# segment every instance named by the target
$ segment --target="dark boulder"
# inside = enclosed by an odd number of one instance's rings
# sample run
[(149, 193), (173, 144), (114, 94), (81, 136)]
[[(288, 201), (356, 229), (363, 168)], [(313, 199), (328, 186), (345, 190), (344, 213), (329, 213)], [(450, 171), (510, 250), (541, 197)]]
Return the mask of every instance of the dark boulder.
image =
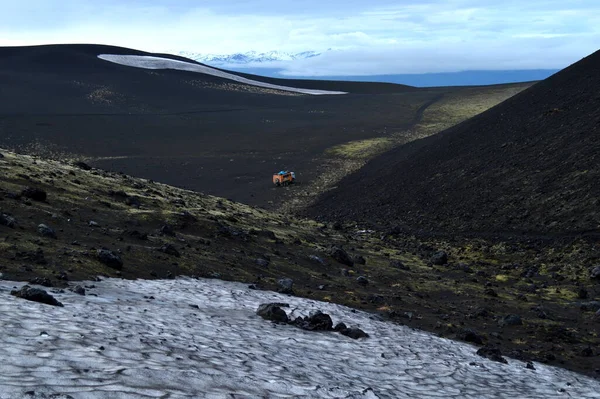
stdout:
[(358, 255), (359, 256), (356, 256), (354, 260), (356, 264), (363, 265), (367, 264), (366, 263), (366, 259), (362, 256)]
[(444, 265), (448, 263), (448, 257), (447, 253), (443, 251), (440, 251), (436, 253), (431, 257), (431, 263), (435, 265)]
[(26, 188), (22, 190), (21, 195), (24, 197), (37, 201), (41, 202), (45, 201), (47, 197), (47, 193), (43, 190), (36, 188), (30, 187), (26, 187)]
[(353, 260), (344, 249), (340, 248), (341, 247), (334, 246), (330, 251), (330, 256), (338, 262), (345, 265), (350, 267), (354, 266), (354, 262)]
[(293, 292), (293, 286), (294, 282), (292, 279), (288, 278), (283, 278), (279, 280), (278, 279), (279, 291), (280, 292), (287, 294), (292, 294)]
[(123, 268), (123, 262), (119, 255), (118, 255), (112, 251), (105, 249), (98, 249), (97, 254), (98, 260), (109, 267), (119, 270)]
[(269, 266), (270, 262), (270, 261), (266, 259), (261, 257), (262, 258), (257, 258), (255, 261), (256, 264), (261, 267), (265, 267), (265, 268)]
[(369, 336), (367, 333), (362, 330), (358, 328), (348, 328), (338, 331), (343, 335), (353, 339), (368, 338)]
[(77, 161), (73, 163), (73, 167), (74, 166), (80, 169), (88, 171), (92, 169), (92, 167), (86, 163), (82, 161)]
[(289, 320), (287, 315), (285, 311), (281, 307), (282, 304), (276, 303), (271, 303), (267, 304), (260, 304), (256, 312), (256, 314), (264, 319), (278, 322), (287, 323)]
[(490, 346), (485, 346), (481, 348), (476, 352), (478, 356), (484, 357), (493, 361), (494, 361), (506, 364), (508, 363), (506, 359), (502, 356), (500, 349)]
[(170, 244), (164, 244), (159, 250), (159, 251), (171, 256), (180, 257), (180, 253), (179, 252), (175, 247), (174, 245)]
[(523, 325), (522, 320), (520, 316), (518, 315), (511, 314), (504, 317), (499, 323), (502, 326), (512, 326)]
[(592, 279), (600, 280), (600, 266), (596, 266), (591, 270), (590, 277)]
[(141, 205), (141, 200), (139, 197), (135, 196), (129, 196), (125, 199), (125, 203), (130, 206), (135, 208), (139, 208)]
[(398, 260), (391, 260), (389, 266), (390, 264), (390, 267), (401, 270), (404, 270), (407, 271), (411, 269), (407, 266), (403, 264), (404, 263)]
[(35, 285), (39, 285), (47, 287), (53, 287), (53, 285), (50, 279), (43, 277), (45, 278), (39, 277), (37, 277), (30, 280), (29, 283)]
[(0, 225), (6, 226), (10, 228), (14, 228), (17, 223), (15, 218), (12, 217), (6, 214), (0, 214)]
[(39, 226), (38, 224), (37, 230), (40, 235), (44, 237), (56, 239), (57, 238), (57, 234), (56, 233), (53, 229), (48, 226), (44, 224), (40, 224)]
[(317, 311), (304, 318), (299, 317), (294, 321), (294, 325), (302, 329), (310, 331), (333, 331), (333, 323), (331, 317), (327, 314), (321, 312), (321, 311)]
[(343, 322), (339, 322), (334, 328), (334, 331), (340, 332), (338, 331), (346, 330), (347, 328), (347, 327)]
[(583, 302), (579, 304), (580, 309), (583, 311), (594, 312), (600, 310), (600, 301), (591, 301), (587, 302)]
[(359, 276), (356, 280), (357, 283), (362, 286), (367, 286), (369, 284), (369, 280), (364, 276)]
[(76, 285), (70, 290), (73, 292), (79, 295), (85, 296), (85, 288), (80, 285)]
[(483, 345), (484, 341), (484, 337), (478, 333), (474, 330), (468, 328), (464, 328), (459, 331), (456, 335), (457, 339), (467, 342), (470, 342), (479, 345)]
[(63, 304), (56, 300), (53, 296), (49, 294), (44, 290), (33, 288), (25, 284), (20, 290), (15, 290), (11, 291), (11, 295), (24, 299), (37, 302), (55, 306), (63, 307)]

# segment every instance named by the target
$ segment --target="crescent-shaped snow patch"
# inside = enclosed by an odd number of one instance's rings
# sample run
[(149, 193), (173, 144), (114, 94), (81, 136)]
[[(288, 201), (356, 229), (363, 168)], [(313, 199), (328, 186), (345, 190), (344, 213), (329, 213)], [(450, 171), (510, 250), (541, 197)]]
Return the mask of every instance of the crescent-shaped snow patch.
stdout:
[(348, 92), (306, 89), (272, 84), (249, 79), (233, 74), (225, 72), (206, 66), (182, 61), (159, 57), (149, 56), (125, 55), (105, 54), (101, 54), (97, 57), (103, 60), (127, 66), (148, 69), (172, 69), (200, 73), (211, 75), (235, 81), (241, 83), (266, 88), (284, 91), (313, 95), (335, 95), (346, 94)]

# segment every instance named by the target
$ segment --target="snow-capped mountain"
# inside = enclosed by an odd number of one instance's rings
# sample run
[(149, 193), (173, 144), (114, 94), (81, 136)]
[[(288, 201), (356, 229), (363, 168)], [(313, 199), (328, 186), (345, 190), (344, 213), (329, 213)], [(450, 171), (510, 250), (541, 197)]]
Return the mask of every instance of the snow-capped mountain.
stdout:
[(228, 54), (206, 54), (182, 51), (178, 55), (203, 63), (213, 65), (236, 65), (257, 64), (269, 62), (284, 61), (292, 61), (302, 59), (310, 58), (318, 56), (323, 53), (312, 51), (306, 51), (298, 53), (294, 53), (278, 51), (261, 52), (251, 51), (243, 53)]

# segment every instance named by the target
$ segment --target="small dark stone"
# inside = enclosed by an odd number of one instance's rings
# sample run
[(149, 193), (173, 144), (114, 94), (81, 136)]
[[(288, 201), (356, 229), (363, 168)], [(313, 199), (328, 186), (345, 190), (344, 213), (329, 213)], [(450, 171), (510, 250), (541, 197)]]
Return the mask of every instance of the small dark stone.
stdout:
[(100, 262), (101, 262), (109, 267), (119, 270), (123, 268), (123, 262), (119, 255), (118, 255), (112, 251), (105, 249), (99, 249), (97, 252), (97, 256)]
[(369, 280), (364, 276), (359, 276), (356, 280), (357, 283), (362, 286), (367, 286), (369, 284)]
[(29, 187), (24, 188), (21, 193), (22, 196), (33, 200), (36, 201), (42, 202), (46, 200), (47, 196), (47, 194), (44, 190), (37, 188)]
[(33, 288), (25, 284), (20, 290), (15, 290), (11, 291), (11, 295), (24, 299), (28, 300), (61, 307), (64, 305), (56, 300), (53, 296), (49, 294), (44, 290)]
[(44, 237), (56, 239), (57, 237), (56, 233), (53, 229), (48, 226), (44, 224), (40, 224), (37, 228), (39, 234)]
[(171, 225), (165, 224), (160, 229), (160, 233), (164, 235), (171, 236), (175, 236), (175, 233)]
[(265, 268), (269, 266), (270, 263), (269, 260), (262, 258), (257, 258), (255, 261), (255, 262), (258, 266), (265, 267)]
[(0, 214), (0, 225), (2, 225), (6, 226), (10, 228), (14, 228), (17, 223), (15, 218), (12, 217), (6, 214)]
[(80, 295), (85, 296), (86, 290), (85, 292), (85, 288), (80, 285), (76, 285), (76, 286), (72, 288), (72, 291), (77, 294)]
[(175, 247), (174, 245), (170, 244), (164, 244), (159, 250), (159, 251), (171, 256), (180, 257), (180, 253), (179, 252)]
[(358, 328), (348, 328), (338, 331), (343, 335), (353, 339), (368, 338), (369, 336), (367, 333), (362, 330)]
[(527, 362), (526, 367), (527, 369), (536, 370), (532, 362)]
[(73, 167), (74, 166), (83, 170), (84, 170), (88, 171), (92, 169), (92, 167), (84, 162), (82, 161), (77, 161), (73, 163)]
[(355, 263), (361, 265), (365, 265), (366, 263), (366, 259), (362, 256), (359, 255), (354, 258)]
[(260, 304), (256, 312), (258, 315), (267, 320), (286, 323), (289, 321), (288, 317), (285, 311), (281, 309), (280, 304), (271, 303), (269, 304)]
[(342, 322), (339, 323), (335, 325), (334, 330), (335, 331), (339, 332), (339, 331), (347, 329), (347, 326)]
[(474, 330), (467, 328), (463, 329), (461, 329), (457, 334), (457, 338), (464, 341), (473, 343), (479, 345), (483, 345), (484, 341), (484, 337), (478, 333)]
[(29, 281), (29, 283), (35, 285), (39, 285), (47, 287), (52, 287), (53, 285), (50, 279), (43, 277), (45, 278), (39, 277), (37, 277)]
[(247, 287), (252, 290), (257, 290), (257, 286), (255, 284), (251, 284)]
[(445, 265), (448, 261), (448, 257), (447, 253), (443, 251), (439, 251), (433, 255), (431, 259), (431, 263), (435, 265)]
[(288, 278), (284, 278), (277, 281), (280, 288), (280, 292), (288, 294), (292, 294), (293, 292), (293, 286), (294, 282), (292, 279)]
[(331, 248), (330, 255), (333, 259), (334, 259), (340, 263), (350, 267), (354, 266), (354, 262), (352, 259), (345, 250), (339, 247), (335, 246)]
[(407, 271), (411, 269), (408, 266), (404, 265), (404, 263), (398, 260), (394, 260), (390, 261), (390, 267), (401, 270), (404, 270)]
[(520, 316), (512, 314), (513, 315), (507, 315), (498, 323), (502, 326), (512, 326), (523, 325), (522, 320)]
[(502, 357), (502, 355), (501, 351), (497, 348), (490, 346), (485, 346), (476, 351), (477, 355), (490, 359), (490, 360), (498, 362), (507, 364), (508, 363), (506, 359)]

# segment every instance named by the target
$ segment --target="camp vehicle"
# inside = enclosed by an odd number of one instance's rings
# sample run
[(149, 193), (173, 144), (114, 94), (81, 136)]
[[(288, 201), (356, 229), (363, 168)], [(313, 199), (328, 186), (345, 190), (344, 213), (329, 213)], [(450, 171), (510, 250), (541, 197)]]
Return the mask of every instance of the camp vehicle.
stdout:
[(280, 171), (280, 172), (273, 174), (273, 183), (277, 186), (283, 186), (294, 183), (295, 181), (295, 174), (294, 172), (286, 171)]

